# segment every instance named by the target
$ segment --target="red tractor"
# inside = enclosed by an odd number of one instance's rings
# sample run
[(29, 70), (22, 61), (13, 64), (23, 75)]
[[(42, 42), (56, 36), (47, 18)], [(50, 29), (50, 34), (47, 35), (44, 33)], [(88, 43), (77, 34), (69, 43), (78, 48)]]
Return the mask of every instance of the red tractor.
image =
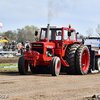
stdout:
[[(22, 55), (19, 59), (18, 66), (19, 72), (22, 76), (23, 75), (27, 74), (28, 70), (28, 65), (30, 65), (31, 72), (34, 73), (38, 73), (43, 71), (43, 69), (50, 69), (50, 74), (51, 72), (52, 76), (57, 76), (60, 74), (61, 70), (65, 70), (67, 74), (78, 74), (83, 75), (88, 73), (91, 67), (90, 64), (90, 54), (89, 47), (85, 45), (78, 41), (77, 40), (77, 36), (78, 32), (76, 33), (75, 29), (71, 28), (71, 26), (70, 24), (68, 28), (66, 27), (62, 27), (50, 26), (48, 23), (47, 27), (45, 27), (41, 28), (41, 30), (40, 34), (39, 41), (31, 43), (31, 49), (29, 52), (28, 50), (24, 52), (23, 53), (23, 57)], [(38, 33), (36, 30), (35, 35), (39, 34)]]

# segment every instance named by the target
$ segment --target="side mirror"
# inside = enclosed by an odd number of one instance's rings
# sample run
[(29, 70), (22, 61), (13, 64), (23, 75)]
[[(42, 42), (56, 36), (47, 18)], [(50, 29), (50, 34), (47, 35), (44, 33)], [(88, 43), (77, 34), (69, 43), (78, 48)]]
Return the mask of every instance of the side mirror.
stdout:
[(68, 36), (71, 36), (71, 33), (75, 31), (71, 30), (68, 32)]
[(35, 31), (35, 36), (37, 36), (38, 35), (38, 31)]
[(75, 33), (78, 34), (79, 34), (79, 32)]
[(83, 38), (81, 43), (84, 44), (84, 40)]
[(71, 32), (68, 32), (68, 36), (71, 36)]

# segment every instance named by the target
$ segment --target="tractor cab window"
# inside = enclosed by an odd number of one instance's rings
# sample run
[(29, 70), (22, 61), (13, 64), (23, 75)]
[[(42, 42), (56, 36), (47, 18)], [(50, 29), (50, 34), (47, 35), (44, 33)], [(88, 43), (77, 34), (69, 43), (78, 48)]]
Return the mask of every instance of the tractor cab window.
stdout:
[(62, 38), (62, 31), (61, 30), (57, 30), (56, 33), (56, 40), (61, 40)]
[(67, 40), (68, 38), (68, 30), (65, 29), (64, 32), (64, 40)]
[[(62, 29), (50, 29), (49, 32), (49, 40), (61, 40), (62, 38)], [(44, 40), (46, 37), (47, 39), (47, 29), (42, 29), (41, 34), (41, 38), (39, 39)]]
[[(41, 40), (45, 40), (43, 39), (47, 38), (47, 30), (42, 30), (41, 36)], [(49, 32), (49, 38), (51, 41), (51, 29)]]
[(41, 35), (41, 40), (44, 40), (47, 34), (46, 33), (47, 31), (46, 30), (42, 30)]
[(70, 40), (76, 40), (76, 35), (75, 31), (71, 33)]

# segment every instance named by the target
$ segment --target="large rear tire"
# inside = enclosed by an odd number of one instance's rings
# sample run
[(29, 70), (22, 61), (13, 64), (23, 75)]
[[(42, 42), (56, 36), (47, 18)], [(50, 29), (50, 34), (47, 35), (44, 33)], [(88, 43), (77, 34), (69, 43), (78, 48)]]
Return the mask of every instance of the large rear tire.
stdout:
[(59, 58), (60, 57), (53, 57), (51, 61), (51, 66), (50, 64), (51, 72), (52, 76), (58, 76), (60, 73), (61, 66), (61, 62)]
[(75, 61), (75, 56), (77, 48), (81, 45), (77, 44), (72, 44), (72, 45), (68, 47), (65, 54), (65, 58), (69, 65), (69, 67), (66, 67), (66, 73), (68, 74), (72, 74), (70, 75), (76, 74)]
[(18, 69), (20, 74), (22, 75), (26, 75), (28, 71), (28, 64), (27, 60), (24, 59), (22, 55), (19, 59), (18, 64)]
[(87, 74), (89, 70), (90, 60), (90, 55), (89, 50), (87, 46), (82, 45), (77, 49), (76, 56), (76, 68), (77, 74), (82, 75), (83, 75)]

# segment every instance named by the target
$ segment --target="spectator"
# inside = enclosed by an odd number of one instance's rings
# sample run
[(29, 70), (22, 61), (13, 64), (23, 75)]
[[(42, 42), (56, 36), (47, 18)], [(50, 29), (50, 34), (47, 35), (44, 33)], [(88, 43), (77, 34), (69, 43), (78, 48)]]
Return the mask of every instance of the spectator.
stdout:
[(4, 52), (6, 48), (4, 45), (3, 48)]
[(29, 51), (29, 44), (26, 45), (26, 50)]
[(22, 46), (25, 46), (25, 44), (26, 43), (22, 42)]
[[(2, 45), (0, 43), (0, 51), (4, 50), (3, 49)], [(1, 52), (0, 55), (2, 54)]]

